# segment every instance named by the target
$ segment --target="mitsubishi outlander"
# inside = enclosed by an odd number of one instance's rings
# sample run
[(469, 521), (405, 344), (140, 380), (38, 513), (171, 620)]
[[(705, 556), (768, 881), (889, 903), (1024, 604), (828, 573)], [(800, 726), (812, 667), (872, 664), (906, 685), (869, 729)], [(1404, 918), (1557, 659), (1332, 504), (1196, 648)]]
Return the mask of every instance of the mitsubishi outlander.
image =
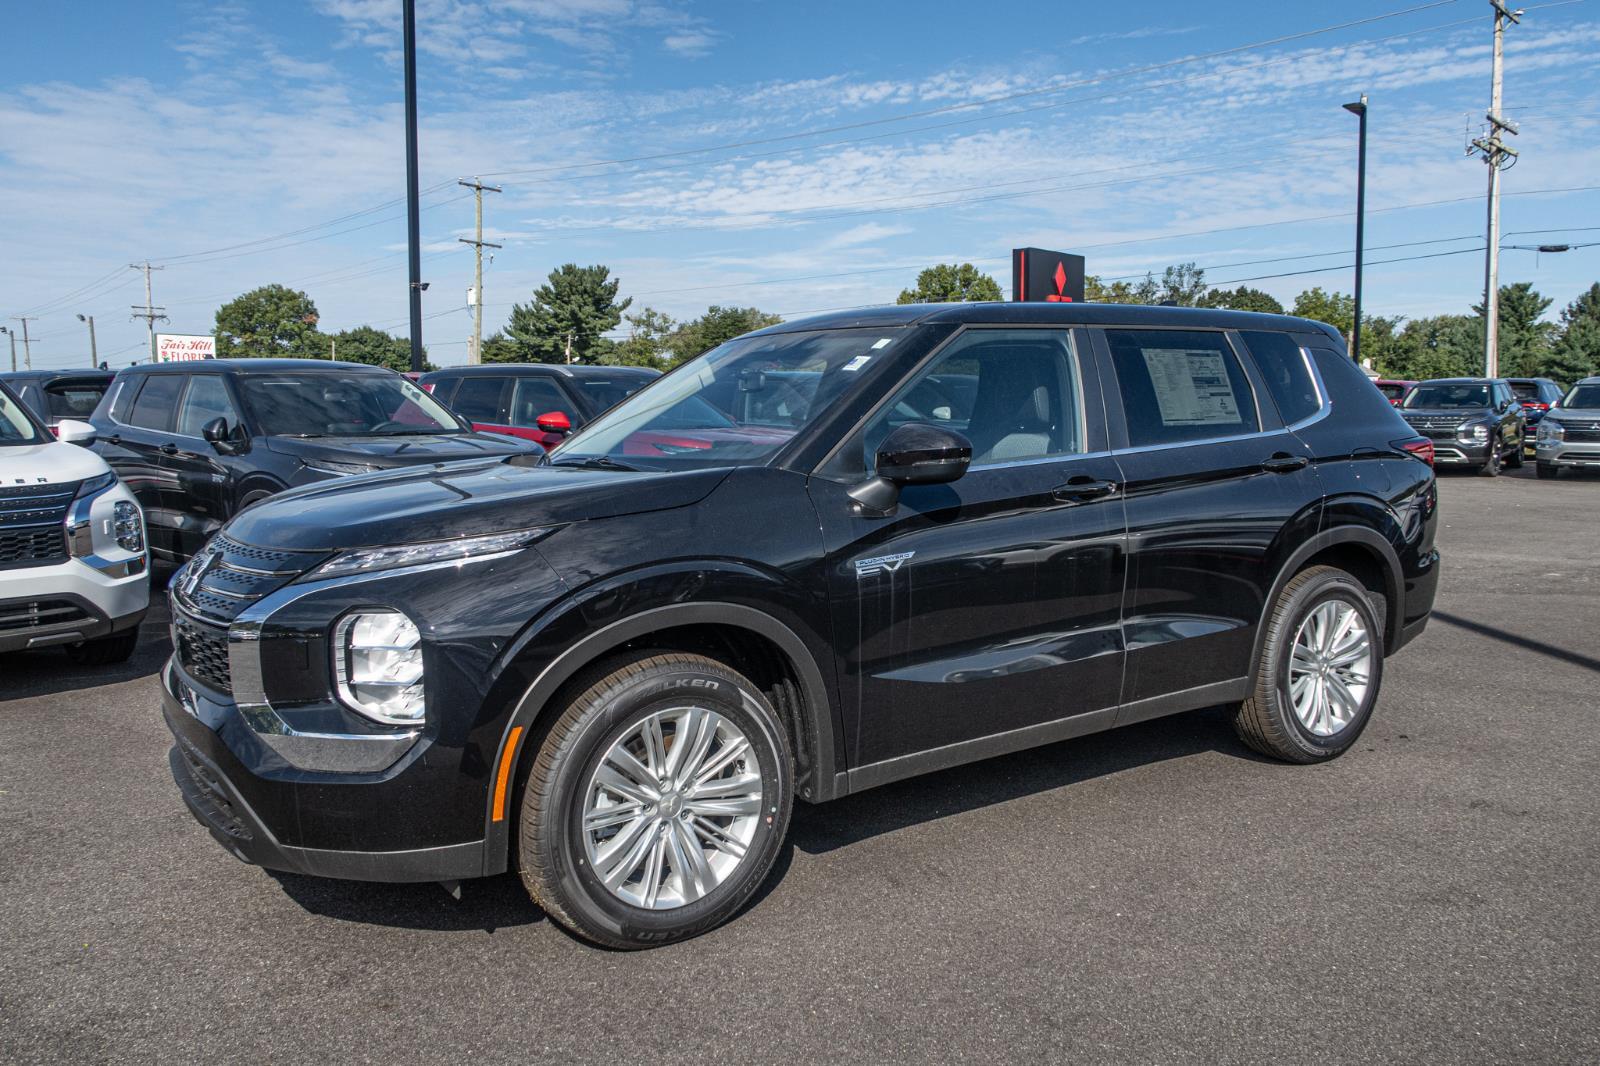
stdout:
[(1350, 750), (1375, 711), (1386, 661), (1426, 626), (1439, 572), (1433, 451), (1348, 358), (1334, 329), (1303, 319), (1227, 311), (1105, 305), (972, 303), (859, 310), (778, 325), (727, 342), (636, 392), (550, 452), (374, 473), (288, 490), (234, 516), (172, 580), (174, 654), (162, 676), (173, 773), (187, 806), (225, 849), (262, 867), (337, 878), (446, 883), (515, 871), (544, 910), (580, 935), (613, 948), (643, 948), (699, 934), (734, 916), (770, 874), (796, 800), (816, 803), (941, 768), (1206, 706), (1225, 705), (1246, 745), (1293, 764), (1326, 761)]

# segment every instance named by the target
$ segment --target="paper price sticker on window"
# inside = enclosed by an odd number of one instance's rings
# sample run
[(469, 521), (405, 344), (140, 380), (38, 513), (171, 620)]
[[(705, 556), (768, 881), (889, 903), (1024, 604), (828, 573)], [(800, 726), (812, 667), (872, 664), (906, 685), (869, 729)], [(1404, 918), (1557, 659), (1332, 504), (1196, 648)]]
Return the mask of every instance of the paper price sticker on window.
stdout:
[(1169, 426), (1192, 425), (1239, 425), (1242, 420), (1236, 403), (1223, 354), (1215, 349), (1163, 349), (1145, 348), (1143, 353), (1162, 421)]
[(848, 372), (853, 372), (857, 371), (871, 360), (871, 355), (861, 355), (852, 359), (841, 367), (841, 371)]

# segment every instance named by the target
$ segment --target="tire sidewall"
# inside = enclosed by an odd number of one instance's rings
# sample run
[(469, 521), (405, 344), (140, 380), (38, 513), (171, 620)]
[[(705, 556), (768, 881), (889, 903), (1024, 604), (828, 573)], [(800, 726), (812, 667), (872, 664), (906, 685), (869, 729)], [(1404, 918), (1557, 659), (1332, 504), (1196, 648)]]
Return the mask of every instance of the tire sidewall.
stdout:
[[(1349, 748), (1360, 736), (1370, 719), (1380, 693), (1383, 670), (1383, 628), (1365, 588), (1344, 574), (1327, 573), (1318, 576), (1294, 592), (1285, 615), (1285, 624), (1277, 631), (1270, 658), (1272, 684), (1271, 699), (1284, 724), (1284, 734), (1291, 744), (1317, 760), (1331, 758)], [(1357, 713), (1343, 729), (1329, 737), (1319, 737), (1301, 723), (1288, 694), (1288, 677), (1294, 642), (1301, 625), (1314, 608), (1331, 601), (1342, 602), (1355, 608), (1361, 616), (1372, 644), (1372, 665), (1366, 694)]]
[[(791, 804), (792, 774), (786, 738), (776, 716), (762, 695), (723, 672), (680, 667), (652, 671), (605, 695), (585, 716), (553, 777), (548, 800), (542, 807), (538, 842), (565, 904), (578, 922), (640, 947), (692, 937), (726, 921), (750, 898), (766, 877), (782, 845)], [(749, 740), (760, 771), (766, 808), (745, 858), (731, 876), (699, 901), (665, 911), (652, 911), (632, 906), (609, 892), (589, 866), (581, 824), (584, 796), (592, 774), (611, 745), (647, 715), (688, 703), (709, 708), (731, 721)]]

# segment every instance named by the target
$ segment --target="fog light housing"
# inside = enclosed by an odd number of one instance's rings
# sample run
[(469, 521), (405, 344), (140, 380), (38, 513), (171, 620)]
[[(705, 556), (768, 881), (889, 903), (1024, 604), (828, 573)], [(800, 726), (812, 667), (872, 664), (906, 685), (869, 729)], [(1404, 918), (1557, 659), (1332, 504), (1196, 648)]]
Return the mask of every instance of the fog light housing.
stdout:
[(117, 545), (128, 552), (142, 554), (145, 550), (145, 537), (142, 516), (137, 505), (129, 501), (119, 501), (114, 504), (113, 529)]
[(406, 615), (392, 609), (372, 608), (355, 611), (342, 617), (333, 631), (334, 669), (338, 696), (345, 705), (368, 718), (386, 724), (409, 725), (421, 721), (425, 710), (422, 649), (419, 629)]

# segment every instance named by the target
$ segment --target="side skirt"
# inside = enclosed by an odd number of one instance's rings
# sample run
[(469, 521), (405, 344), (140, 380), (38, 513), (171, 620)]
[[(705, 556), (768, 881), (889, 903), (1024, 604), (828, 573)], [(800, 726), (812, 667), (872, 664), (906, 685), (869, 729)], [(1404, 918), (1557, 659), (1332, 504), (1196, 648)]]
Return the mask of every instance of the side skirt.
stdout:
[(911, 777), (1152, 719), (1242, 699), (1248, 694), (1250, 683), (1246, 677), (1236, 680), (1205, 685), (1128, 704), (1106, 708), (886, 760), (848, 770), (848, 792), (854, 793)]

